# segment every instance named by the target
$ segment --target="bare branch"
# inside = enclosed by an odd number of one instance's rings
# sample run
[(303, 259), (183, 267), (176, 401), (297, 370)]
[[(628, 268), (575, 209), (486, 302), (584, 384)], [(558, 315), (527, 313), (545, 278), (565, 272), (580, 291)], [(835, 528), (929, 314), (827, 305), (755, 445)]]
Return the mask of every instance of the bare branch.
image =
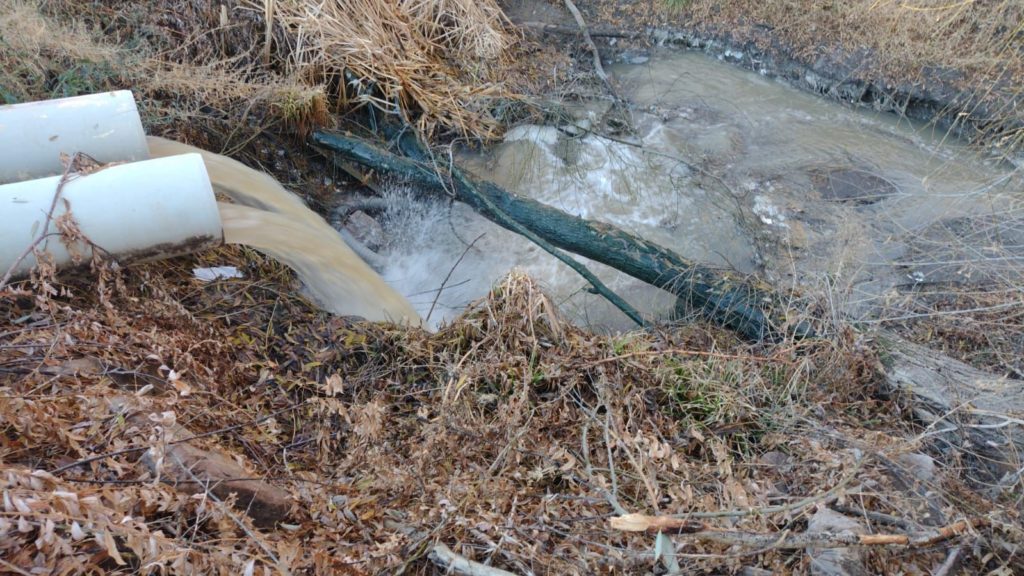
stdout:
[(614, 97), (615, 93), (609, 77), (605, 71), (602, 64), (599, 52), (592, 38), (586, 23), (582, 15), (572, 0), (564, 0), (565, 6), (571, 13), (581, 31), (584, 41), (592, 53), (595, 70), (595, 72)]
[(751, 547), (785, 549), (846, 547), (851, 546), (901, 546), (913, 548), (927, 547), (966, 533), (989, 522), (983, 518), (964, 520), (939, 528), (906, 534), (858, 534), (851, 532), (792, 533), (786, 532), (770, 534), (718, 530), (707, 523), (668, 516), (649, 516), (641, 514), (630, 514), (609, 519), (612, 529), (633, 532), (661, 533), (687, 536), (698, 540)]

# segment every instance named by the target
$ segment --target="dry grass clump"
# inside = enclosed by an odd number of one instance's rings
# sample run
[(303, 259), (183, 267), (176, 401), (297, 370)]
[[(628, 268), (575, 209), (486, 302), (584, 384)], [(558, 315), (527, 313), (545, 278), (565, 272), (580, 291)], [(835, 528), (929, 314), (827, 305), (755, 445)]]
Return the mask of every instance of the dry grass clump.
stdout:
[(36, 6), (19, 0), (1, 0), (0, 5), (0, 95), (5, 103), (22, 102), (49, 95), (54, 97), (79, 94), (80, 84), (97, 80), (105, 86), (108, 78), (114, 75), (119, 52), (114, 48), (96, 43), (81, 30), (55, 28), (52, 23), (43, 17)]
[[(655, 567), (653, 536), (613, 531), (607, 519), (622, 512), (705, 515), (715, 527), (773, 535), (802, 530), (817, 506), (867, 511), (918, 525), (937, 509), (947, 521), (986, 515), (997, 527), (982, 529), (970, 566), (993, 569), (1014, 557), (1000, 550), (985, 559), (987, 536), (1003, 530), (1003, 516), (988, 503), (962, 499), (954, 475), (915, 481), (897, 461), (914, 446), (888, 421), (894, 407), (865, 395), (871, 360), (817, 344), (768, 352), (752, 350), (723, 333), (694, 327), (655, 334), (595, 335), (566, 323), (531, 279), (512, 275), (467, 313), (435, 334), (331, 318), (297, 297), (290, 272), (250, 251), (224, 248), (194, 257), (120, 271), (104, 269), (99, 290), (93, 277), (40, 275), (0, 294), (0, 487), (4, 492), (0, 553), (5, 567), (54, 572), (64, 567), (113, 573), (237, 573), (251, 567), (258, 573), (442, 573), (428, 557), (438, 542), (466, 557), (522, 574), (634, 573)], [(144, 462), (167, 452), (169, 422), (188, 428), (198, 448), (224, 450), (255, 476), (286, 490), (296, 504), (282, 525), (259, 530), (242, 511), (203, 492), (190, 497), (161, 482)], [(782, 573), (807, 573), (810, 559), (800, 551), (742, 549), (680, 537), (676, 561), (688, 572), (759, 567)], [(866, 558), (871, 569), (883, 573), (905, 565), (938, 566), (946, 551), (931, 548), (917, 551), (875, 549)], [(203, 284), (191, 276), (193, 265), (237, 265), (247, 277)], [(892, 532), (893, 526), (872, 523), (873, 531)]]
[(231, 150), (269, 128), (303, 137), (314, 127), (330, 123), (329, 111), (350, 111), (353, 105), (372, 105), (390, 114), (399, 114), (430, 134), (438, 130), (459, 136), (495, 137), (499, 122), (489, 110), (497, 100), (511, 97), (508, 74), (499, 69), (507, 60), (506, 51), (514, 41), (502, 12), (491, 1), (443, 0), (410, 3), (243, 0), (220, 3), (167, 0), (143, 5), (125, 0), (109, 2), (48, 2), (44, 0), (0, 0), (0, 96), (9, 101), (26, 101), (122, 88), (134, 89), (150, 127), (159, 132), (171, 125), (179, 132), (190, 132), (194, 140)]
[[(10, 103), (79, 95), (117, 89), (133, 89), (147, 125), (159, 131), (170, 126), (187, 126), (190, 131), (222, 142), (237, 137), (251, 137), (253, 131), (277, 124), (299, 132), (326, 121), (326, 98), (322, 87), (303, 85), (269, 73), (256, 74), (228, 58), (216, 58), (206, 54), (194, 61), (173, 58), (157, 52), (161, 42), (154, 40), (152, 46), (143, 38), (110, 38), (117, 31), (105, 33), (87, 25), (86, 9), (100, 10), (108, 7), (85, 3), (64, 3), (46, 8), (67, 10), (76, 18), (64, 21), (47, 12), (40, 3), (22, 0), (0, 0), (0, 96)], [(119, 22), (126, 34), (138, 33), (135, 21)]]
[(291, 72), (318, 82), (328, 81), (337, 85), (337, 95), (343, 103), (369, 104), (390, 114), (399, 114), (416, 121), (421, 131), (430, 134), (440, 127), (463, 136), (472, 135), (488, 138), (496, 135), (498, 123), (488, 110), (499, 98), (507, 98), (511, 95), (502, 82), (506, 51), (513, 40), (503, 13), (492, 0), (435, 0), (419, 2), (380, 2), (372, 0), (315, 3), (304, 0), (265, 0), (270, 15), (285, 28), (289, 43), (277, 46), (278, 58), (289, 63)]

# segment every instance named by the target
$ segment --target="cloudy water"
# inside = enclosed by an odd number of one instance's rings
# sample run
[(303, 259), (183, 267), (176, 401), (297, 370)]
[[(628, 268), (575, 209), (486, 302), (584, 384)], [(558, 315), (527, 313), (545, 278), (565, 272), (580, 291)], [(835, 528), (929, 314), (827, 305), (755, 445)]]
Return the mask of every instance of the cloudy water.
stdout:
[[(622, 95), (634, 103), (627, 113), (610, 111), (607, 101), (571, 106), (575, 121), (558, 126), (520, 126), (509, 131), (504, 141), (484, 154), (464, 154), (457, 160), (472, 171), (510, 190), (583, 217), (607, 222), (671, 248), (685, 257), (719, 267), (760, 274), (779, 286), (829, 287), (836, 304), (850, 317), (875, 317), (896, 286), (989, 274), (1002, 277), (1019, 272), (1024, 256), (1020, 177), (998, 162), (982, 158), (942, 132), (892, 115), (844, 106), (696, 53), (663, 50), (653, 53), (646, 63), (609, 66)], [(627, 328), (630, 322), (598, 297), (587, 292), (585, 280), (529, 242), (482, 219), (461, 205), (423, 204), (401, 189), (394, 191), (382, 224), (392, 237), (386, 276), (424, 315), (433, 308), (431, 322), (457, 313), (466, 303), (481, 296), (513, 266), (536, 277), (575, 320), (602, 328)], [(602, 279), (648, 315), (660, 316), (672, 310), (673, 298), (607, 268), (588, 262)]]

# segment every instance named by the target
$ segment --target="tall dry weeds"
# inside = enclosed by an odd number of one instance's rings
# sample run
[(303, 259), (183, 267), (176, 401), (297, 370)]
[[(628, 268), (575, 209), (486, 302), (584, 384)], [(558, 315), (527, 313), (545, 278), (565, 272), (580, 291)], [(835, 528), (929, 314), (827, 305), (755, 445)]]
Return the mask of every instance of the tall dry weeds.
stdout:
[(291, 44), (277, 47), (278, 58), (287, 62), (292, 73), (315, 82), (338, 82), (337, 95), (340, 102), (372, 106), (391, 114), (399, 114), (416, 123), (422, 132), (433, 133), (438, 127), (465, 136), (493, 137), (498, 129), (498, 123), (488, 110), (496, 99), (511, 95), (499, 79), (503, 57), (513, 38), (507, 27), (507, 20), (493, 1), (451, 0), (426, 0), (414, 2), (382, 2), (371, 0), (336, 1), (315, 3), (302, 0), (279, 0), (274, 3), (274, 19), (284, 27)]
[(84, 24), (89, 6), (73, 4), (65, 6), (74, 19), (61, 19), (46, 11), (55, 7), (28, 0), (0, 0), (0, 96), (11, 102), (29, 101), (128, 88), (134, 92), (147, 125), (164, 128), (170, 125), (178, 125), (199, 132), (206, 130), (230, 135), (242, 129), (246, 137), (250, 131), (248, 121), (264, 126), (284, 123), (286, 128), (300, 132), (326, 120), (326, 100), (322, 87), (301, 84), (270, 73), (261, 73), (230, 58), (205, 57), (196, 62), (170, 58), (138, 37), (122, 44), (112, 40), (110, 36)]
[[(512, 96), (499, 69), (514, 38), (500, 9), (491, 1), (446, 0), (411, 2), (315, 2), (307, 0), (240, 0), (215, 6), (180, 0), (162, 1), (142, 10), (133, 2), (50, 2), (43, 0), (0, 0), (0, 97), (9, 102), (24, 101), (120, 88), (134, 89), (150, 125), (174, 125), (198, 138), (204, 131), (244, 139), (263, 128), (276, 127), (304, 136), (314, 126), (328, 124), (328, 108), (343, 112), (364, 104), (407, 119), (429, 134), (440, 131), (460, 136), (491, 138), (499, 132), (498, 120), (488, 110), (500, 99)], [(205, 129), (188, 123), (211, 125)]]

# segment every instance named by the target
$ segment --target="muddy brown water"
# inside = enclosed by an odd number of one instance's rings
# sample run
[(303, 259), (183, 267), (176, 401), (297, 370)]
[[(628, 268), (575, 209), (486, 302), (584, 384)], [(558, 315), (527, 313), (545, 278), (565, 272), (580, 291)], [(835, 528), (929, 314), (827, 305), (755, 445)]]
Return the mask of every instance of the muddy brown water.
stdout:
[(162, 138), (148, 137), (151, 156), (158, 157), (194, 152), (201, 153), (214, 188), (232, 199), (235, 203), (218, 203), (226, 243), (249, 246), (287, 265), (296, 272), (311, 297), (324, 309), (339, 315), (359, 316), (371, 320), (391, 321), (418, 324), (421, 318), (406, 299), (389, 285), (345, 244), (338, 232), (294, 194), (282, 187), (275, 179), (227, 157)]
[[(462, 153), (459, 160), (479, 175), (510, 189), (583, 217), (609, 222), (708, 264), (762, 275), (777, 286), (826, 295), (831, 305), (847, 317), (871, 322), (895, 313), (890, 305), (900, 289), (933, 282), (968, 282), (984, 276), (1011, 280), (1024, 266), (1021, 175), (999, 161), (985, 158), (938, 130), (888, 114), (856, 109), (799, 91), (780, 82), (717, 61), (703, 54), (665, 49), (607, 67), (632, 107), (627, 113), (608, 113), (609, 103), (601, 100), (567, 106), (575, 121), (559, 126), (519, 126), (509, 131), (504, 142), (483, 154)], [(584, 280), (536, 247), (461, 207), (423, 204), (397, 188), (383, 222), (392, 240), (386, 277), (422, 311), (450, 318), (514, 265), (536, 277), (575, 321), (607, 329), (628, 328), (629, 321), (587, 290)], [(589, 261), (605, 282), (650, 316), (665, 316), (674, 306), (672, 297)], [(451, 271), (445, 290), (436, 291)]]

